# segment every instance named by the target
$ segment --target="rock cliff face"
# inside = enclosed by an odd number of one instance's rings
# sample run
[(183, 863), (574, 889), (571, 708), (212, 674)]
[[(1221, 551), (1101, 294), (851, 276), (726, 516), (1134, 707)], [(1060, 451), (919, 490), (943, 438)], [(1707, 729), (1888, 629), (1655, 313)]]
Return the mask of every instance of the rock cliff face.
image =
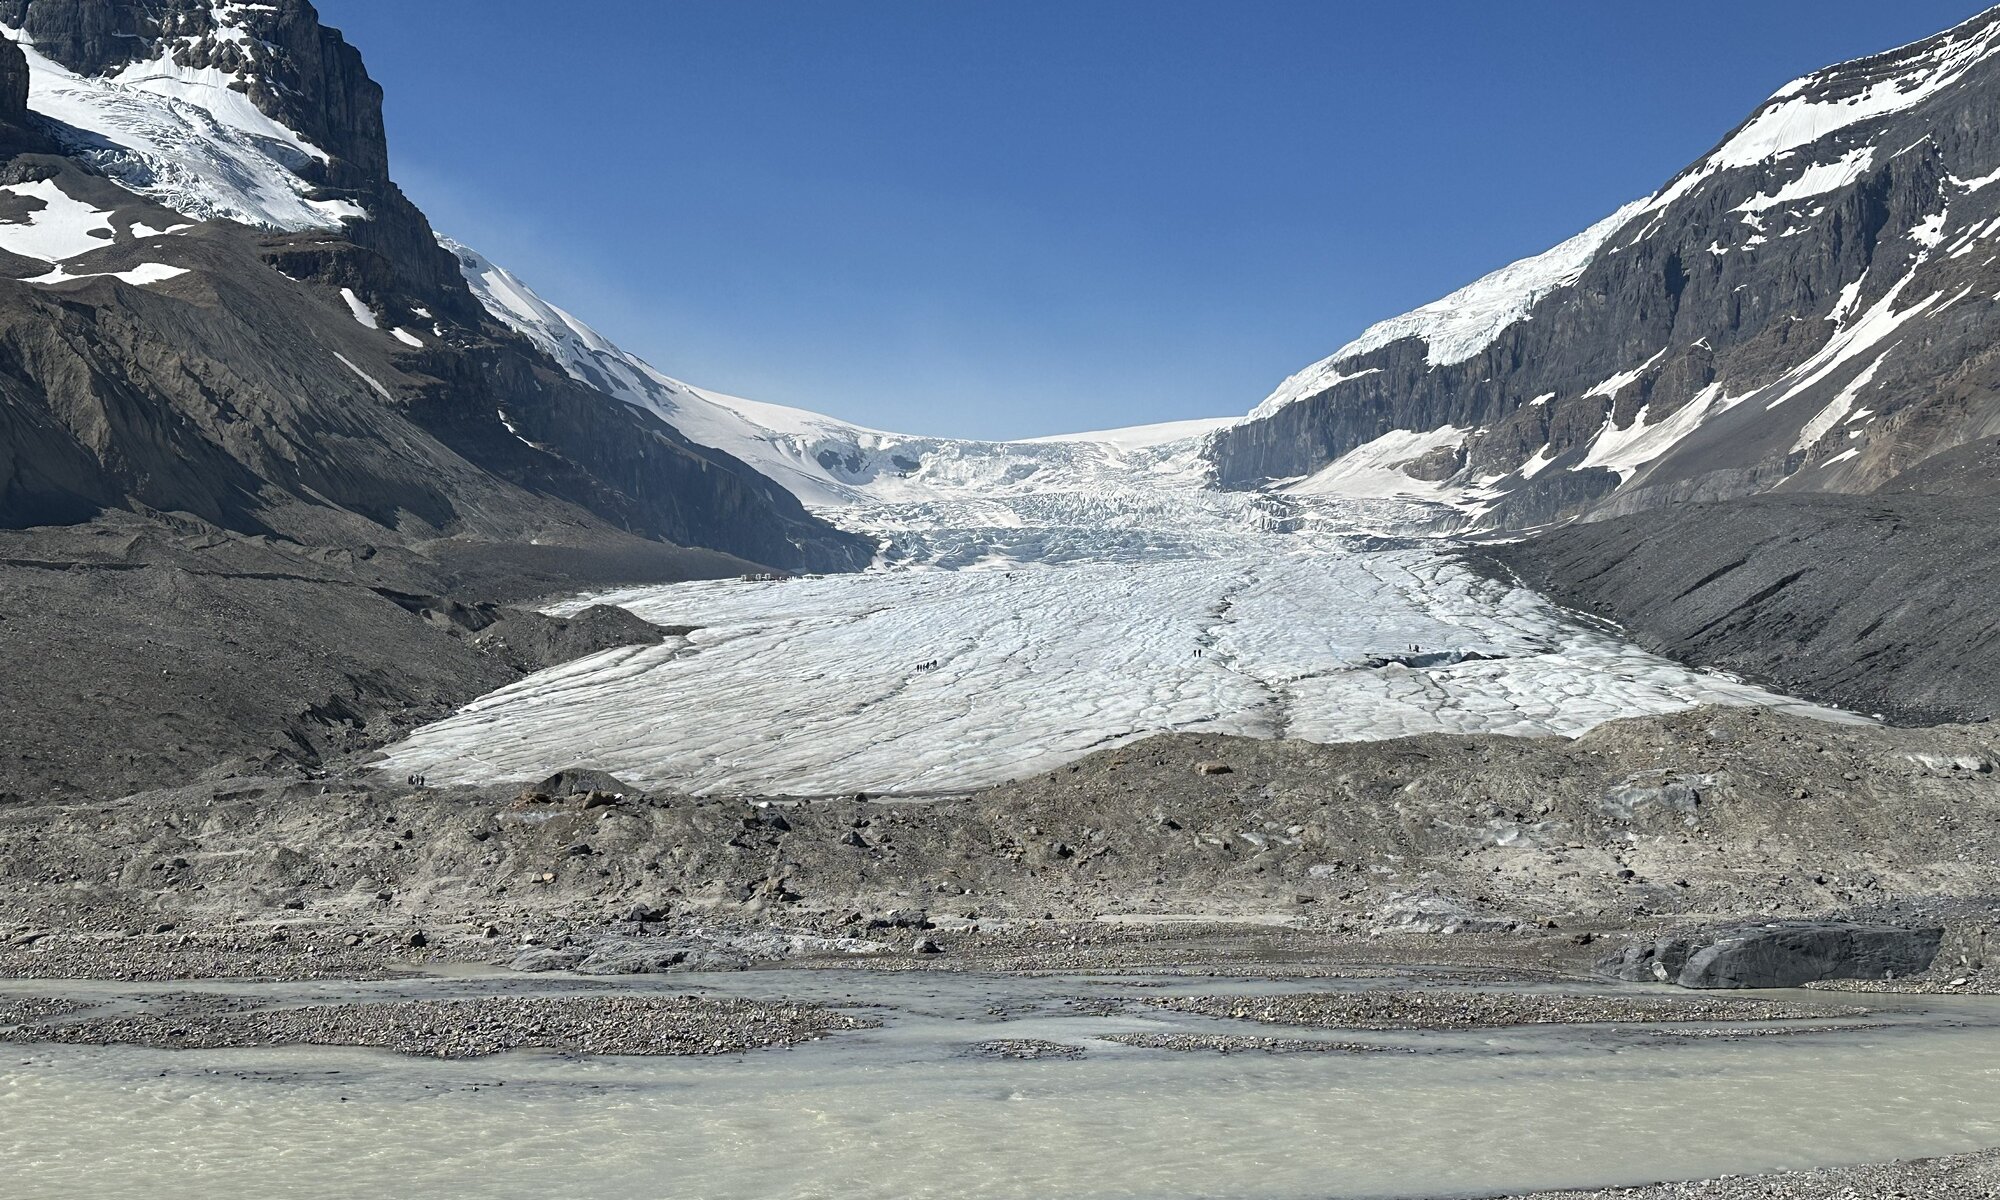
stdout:
[(726, 454), (694, 444), (662, 420), (573, 380), (542, 351), (487, 315), (425, 219), (390, 179), (379, 90), (356, 52), (302, 0), (257, 5), (187, 0), (0, 0), (0, 24), (17, 37), (0, 51), (0, 120), (28, 131), (0, 170), (0, 528), (81, 521), (108, 510), (187, 514), (226, 531), (340, 546), (469, 538), (499, 543), (601, 530), (716, 550), (781, 569), (848, 569), (866, 563), (871, 547), (810, 517), (792, 496)]
[[(1818, 73), (1785, 87), (1717, 148), (1654, 194), (1548, 254), (1515, 265), (1427, 308), (1389, 322), (1283, 385), (1250, 419), (1217, 435), (1210, 453), (1224, 486), (1254, 487), (1316, 475), (1353, 453), (1408, 443), (1433, 456), (1402, 470), (1445, 528), (1518, 528), (1775, 490), (1866, 492), (1935, 454), (2000, 432), (2000, 9), (1925, 42)], [(1457, 472), (1437, 483), (1440, 446), (1456, 455)], [(1342, 471), (1335, 466), (1321, 490), (1339, 493)]]
[(0, 48), (0, 124), (17, 127), (27, 121), (29, 115), (28, 102), (30, 78), (26, 57), (16, 45), (9, 42)]

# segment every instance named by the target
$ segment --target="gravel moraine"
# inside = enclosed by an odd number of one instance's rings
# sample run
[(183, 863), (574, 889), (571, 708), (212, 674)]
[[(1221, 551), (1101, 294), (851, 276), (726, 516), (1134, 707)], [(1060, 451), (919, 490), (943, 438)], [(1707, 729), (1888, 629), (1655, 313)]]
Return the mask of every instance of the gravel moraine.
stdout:
[(89, 1007), (85, 1004), (67, 999), (43, 997), (29, 997), (16, 999), (0, 999), (0, 1028), (74, 1014)]
[(2000, 994), (2000, 972), (1945, 968), (1934, 969), (1929, 975), (1891, 980), (1827, 980), (1811, 982), (1803, 986), (1812, 990), (1851, 993), (1947, 995), (1987, 995)]
[(1164, 998), (1151, 1001), (1155, 1006), (1212, 1017), (1314, 1028), (1379, 1030), (1470, 1029), (1559, 1024), (1791, 1020), (1864, 1016), (1868, 1010), (1854, 1007), (1704, 996), (1622, 996), (1439, 990), (1433, 991), (1377, 991), (1249, 996), (1205, 996)]
[(1739, 1041), (1769, 1038), (1819, 1035), (1835, 1033), (1844, 1034), (1889, 1028), (1883, 1023), (1866, 1023), (1829, 1026), (1741, 1028), (1689, 1028), (1661, 1029), (1650, 1031), (1655, 1038), (1703, 1041)]
[(1023, 1060), (1071, 1060), (1083, 1058), (1086, 1052), (1082, 1047), (1038, 1039), (998, 1039), (978, 1043), (971, 1048), (971, 1053), (978, 1057)]
[(341, 938), (329, 936), (273, 937), (266, 935), (216, 933), (197, 936), (139, 936), (123, 938), (60, 934), (47, 935), (28, 945), (0, 948), (0, 979), (87, 979), (132, 982), (168, 982), (196, 979), (232, 979), (273, 982), (288, 981), (384, 979), (414, 972), (450, 959), (445, 955), (420, 953), (380, 938), (380, 944), (347, 947)]
[(333, 1005), (232, 1012), (197, 1005), (113, 1018), (23, 1026), (0, 1035), (3, 1040), (97, 1045), (132, 1044), (177, 1049), (203, 1049), (294, 1044), (385, 1048), (409, 1055), (454, 1059), (475, 1058), (528, 1046), (576, 1054), (637, 1055), (713, 1055), (796, 1045), (842, 1031), (872, 1027), (873, 1022), (807, 1004), (690, 996), (668, 997), (596, 996), (557, 998), (510, 997)]
[(1724, 1177), (1709, 1180), (1607, 1189), (1537, 1193), (1510, 1197), (1506, 1200), (1889, 1200), (1990, 1200), (2000, 1196), (2000, 1152), (1990, 1151), (1918, 1161), (1812, 1171)]
[(1182, 1052), (1348, 1053), (1412, 1052), (1399, 1048), (1320, 1040), (1181, 1033), (1123, 1033), (1106, 1036), (1103, 1040), (1131, 1047)]

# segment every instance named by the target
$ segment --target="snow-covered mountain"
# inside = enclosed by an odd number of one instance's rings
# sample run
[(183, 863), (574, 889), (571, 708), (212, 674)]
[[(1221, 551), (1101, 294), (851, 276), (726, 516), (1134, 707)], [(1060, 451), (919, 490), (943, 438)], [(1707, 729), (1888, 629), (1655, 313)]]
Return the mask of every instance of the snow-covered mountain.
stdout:
[(1043, 489), (1109, 486), (1163, 472), (1184, 483), (1203, 472), (1226, 489), (1257, 488), (1289, 502), (1344, 503), (1375, 527), (1399, 531), (1513, 529), (1670, 503), (1776, 489), (1867, 491), (1929, 456), (2000, 430), (1990, 347), (2000, 311), (2000, 135), (1988, 114), (2000, 85), (2000, 9), (1913, 46), (1813, 74), (1784, 87), (1713, 151), (1660, 189), (1548, 252), (1514, 263), (1434, 303), (1375, 325), (1330, 357), (1289, 378), (1240, 422), (1194, 423), (1144, 434), (991, 444), (897, 435), (802, 411), (719, 395), (673, 379), (625, 353), (476, 254), (456, 246), (461, 268), (488, 310), (552, 354), (574, 376), (754, 465), (812, 506), (860, 527), (856, 511)]
[(1256, 512), (1341, 501), (1381, 529), (1521, 528), (1575, 515), (1777, 488), (1869, 489), (1930, 454), (1984, 436), (1998, 424), (1988, 357), (2000, 294), (2000, 133), (1988, 115), (1999, 80), (2000, 10), (1909, 48), (1816, 73), (1781, 90), (1719, 147), (1661, 189), (1551, 251), (1509, 266), (1440, 301), (1383, 323), (1286, 382), (1244, 419), (1000, 443), (897, 434), (679, 382), (624, 351), (472, 249), (438, 239), (389, 178), (378, 96), (354, 53), (303, 4), (178, 0), (120, 10), (108, 27), (82, 0), (0, 0), (0, 28), (26, 56), (24, 119), (63, 153), (176, 216), (122, 219), (92, 185), (25, 179), (0, 187), (30, 211), (0, 226), (0, 249), (19, 257), (18, 277), (51, 285), (98, 276), (136, 287), (166, 287), (190, 266), (138, 246), (233, 221), (291, 236), (263, 251), (283, 273), (317, 287), (365, 329), (397, 344), (356, 378), (377, 396), (437, 392), (436, 373), (394, 356), (470, 346), (499, 323), (609, 405), (613, 415), (555, 417), (520, 395), (482, 410), (491, 435), (550, 459), (534, 471), (583, 469), (627, 495), (651, 490), (640, 465), (576, 424), (647, 418), (774, 481), (800, 503), (877, 539), (937, 525), (994, 529), (1022, 523), (1021, 498), (1121, 494), (1108, 507), (1127, 514), (1205, 482), (1280, 493)]
[(490, 318), (424, 217), (390, 178), (379, 91), (357, 54), (304, 0), (0, 0), (0, 328), (10, 366), (0, 406), (0, 524), (11, 527), (85, 520), (108, 509), (187, 514), (240, 534), (281, 533), (309, 546), (501, 544), (637, 539), (714, 549), (781, 569), (847, 569), (867, 562), (871, 543), (812, 518), (791, 494), (737, 460), (688, 439), (658, 417), (570, 379), (531, 344)]
[[(1107, 537), (1149, 544), (1182, 536), (1171, 504), (1158, 501), (1153, 484), (1172, 476), (1182, 497), (1207, 477), (1198, 439), (1226, 421), (1193, 422), (1009, 443), (905, 435), (693, 387), (626, 353), (475, 250), (436, 236), (389, 179), (379, 118), (348, 111), (380, 101), (351, 50), (298, 0), (272, 5), (183, 0), (128, 15), (129, 25), (106, 38), (77, 0), (0, 1), (0, 32), (20, 48), (27, 68), (19, 120), (66, 158), (116, 183), (38, 180), (0, 187), (33, 208), (17, 224), (0, 223), (0, 250), (21, 255), (20, 277), (49, 284), (95, 277), (157, 287), (193, 269), (157, 246), (202, 239), (230, 221), (290, 237), (264, 240), (267, 261), (325, 299), (372, 352), (336, 355), (353, 385), (401, 411), (411, 390), (445, 402), (461, 449), (467, 417), (478, 416), (498, 453), (555, 459), (559, 467), (624, 472), (617, 490), (689, 506), (686, 492), (664, 492), (638, 463), (594, 464), (624, 449), (582, 426), (638, 419), (743, 464), (875, 544), (929, 561), (980, 561), (1001, 541), (1020, 554), (1082, 554)], [(542, 397), (459, 398), (418, 356), (476, 346), (488, 317), (543, 353), (598, 403), (555, 413)], [(787, 554), (769, 533), (796, 543), (782, 519), (730, 533), (677, 521), (670, 532), (790, 567), (828, 560)], [(140, 200), (158, 204), (165, 217), (119, 213)], [(1036, 550), (1019, 530), (1054, 525)], [(299, 64), (323, 61), (338, 69), (316, 73)], [(539, 474), (535, 466), (509, 465), (510, 475)]]
[(1094, 433), (1067, 434), (1016, 442), (990, 442), (900, 434), (872, 429), (810, 411), (727, 395), (675, 380), (623, 350), (571, 314), (539, 297), (526, 283), (472, 249), (446, 239), (472, 290), (489, 312), (555, 358), (571, 376), (629, 404), (655, 413), (698, 443), (724, 450), (781, 483), (811, 507), (836, 509), (938, 499), (980, 491), (996, 493), (1048, 484), (1051, 476), (1086, 461), (1128, 463), (1131, 459), (1158, 460), (1163, 447), (1181, 448), (1230, 423), (1224, 419), (1187, 421)]
[(1505, 528), (1776, 489), (1870, 491), (1924, 458), (2000, 432), (2000, 187), (2000, 9), (1929, 40), (1809, 75), (1782, 88), (1718, 147), (1656, 192), (1552, 251), (1507, 267), (1438, 302), (1376, 326), (1329, 358), (1286, 381), (1241, 424), (1217, 434), (1211, 454), (1223, 485), (1377, 497), (1390, 492), (1429, 505), (1439, 527)]
[(724, 451), (773, 479), (826, 519), (877, 540), (886, 559), (952, 566), (994, 562), (1071, 561), (1204, 545), (1223, 553), (1228, 528), (1300, 519), (1297, 506), (1258, 497), (1222, 495), (1209, 488), (1212, 473), (1201, 452), (1209, 435), (1231, 423), (1228, 419), (1197, 420), (1014, 441), (986, 441), (910, 435), (872, 429), (813, 412), (723, 394), (671, 378), (618, 346), (476, 251), (446, 239), (472, 290), (489, 312), (562, 364), (572, 378), (664, 420), (696, 443)]

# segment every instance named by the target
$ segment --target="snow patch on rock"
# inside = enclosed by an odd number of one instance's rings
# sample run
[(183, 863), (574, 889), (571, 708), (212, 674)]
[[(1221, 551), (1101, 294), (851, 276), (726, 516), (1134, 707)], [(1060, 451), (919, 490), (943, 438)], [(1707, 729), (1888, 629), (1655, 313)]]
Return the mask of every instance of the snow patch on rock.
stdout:
[(69, 195), (52, 179), (0, 187), (0, 192), (27, 201), (31, 209), (18, 222), (0, 223), (0, 249), (28, 257), (56, 263), (112, 244), (116, 236), (108, 213)]

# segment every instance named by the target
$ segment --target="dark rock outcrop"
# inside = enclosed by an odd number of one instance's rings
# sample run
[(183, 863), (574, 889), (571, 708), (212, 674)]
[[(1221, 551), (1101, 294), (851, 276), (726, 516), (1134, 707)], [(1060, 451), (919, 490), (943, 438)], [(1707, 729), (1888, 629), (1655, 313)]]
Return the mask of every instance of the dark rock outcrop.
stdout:
[(1616, 621), (1649, 650), (1738, 673), (1794, 694), (1905, 723), (1985, 720), (2000, 714), (2000, 623), (1992, 598), (2000, 593), (2000, 530), (1989, 499), (1897, 490), (1869, 496), (1778, 495), (1685, 505), (1553, 530), (1527, 541), (1487, 549), (1524, 581), (1569, 607)]
[(29, 116), (28, 101), (30, 85), (30, 75), (25, 56), (19, 46), (6, 39), (0, 40), (0, 68), (0, 124), (18, 126), (26, 122)]
[(1897, 978), (1924, 973), (1934, 962), (1944, 933), (1941, 928), (1816, 921), (1789, 921), (1666, 937), (1652, 944), (1631, 947), (1605, 961), (1602, 968), (1614, 977), (1635, 982), (1670, 982), (1689, 989), (1789, 988), (1820, 980)]
[[(446, 537), (493, 541), (547, 539), (561, 529), (609, 528), (681, 545), (706, 546), (780, 569), (844, 569), (864, 564), (870, 547), (811, 518), (787, 491), (723, 453), (694, 445), (656, 417), (579, 385), (521, 339), (489, 323), (414, 351), (356, 323), (338, 296), (269, 268), (265, 238), (218, 222), (159, 245), (106, 248), (102, 271), (169, 254), (190, 275), (167, 288), (130, 287), (101, 276), (56, 288), (0, 281), (0, 528), (72, 523), (109, 510), (179, 512), (239, 534), (285, 536), (316, 545), (406, 544)], [(174, 218), (57, 158), (40, 162), (67, 187), (157, 224)]]

